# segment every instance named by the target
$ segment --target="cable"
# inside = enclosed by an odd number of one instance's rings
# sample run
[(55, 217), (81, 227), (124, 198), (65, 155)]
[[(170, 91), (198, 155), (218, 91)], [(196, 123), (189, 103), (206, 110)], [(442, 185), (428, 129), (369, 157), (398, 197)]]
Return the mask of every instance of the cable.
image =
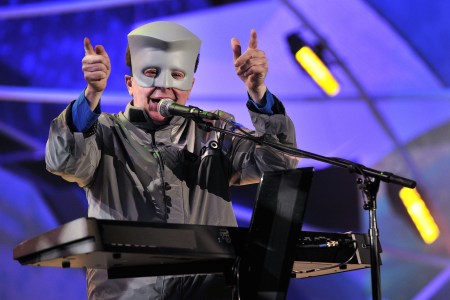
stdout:
[(235, 285), (233, 286), (232, 293), (232, 299), (235, 300), (240, 300), (240, 289), (239, 285), (240, 277), (240, 268), (241, 258), (242, 257), (238, 256), (235, 261), (232, 267), (232, 274), (236, 281)]
[(339, 242), (337, 241), (327, 241), (326, 243), (318, 244), (300, 245), (297, 244), (297, 247), (302, 248), (320, 248), (333, 247), (337, 247), (339, 246)]

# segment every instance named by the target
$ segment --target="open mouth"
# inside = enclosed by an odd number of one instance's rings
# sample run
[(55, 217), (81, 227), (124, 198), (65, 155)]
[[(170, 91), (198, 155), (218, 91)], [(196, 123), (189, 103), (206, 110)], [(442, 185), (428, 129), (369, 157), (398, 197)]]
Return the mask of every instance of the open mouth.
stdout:
[(168, 98), (150, 98), (148, 101), (149, 104), (153, 103), (158, 104), (161, 100), (165, 99), (169, 99), (173, 101), (173, 102), (177, 102), (175, 100)]
[(156, 99), (150, 98), (148, 101), (149, 105), (151, 103), (157, 103), (155, 104), (160, 103), (158, 102), (162, 99)]

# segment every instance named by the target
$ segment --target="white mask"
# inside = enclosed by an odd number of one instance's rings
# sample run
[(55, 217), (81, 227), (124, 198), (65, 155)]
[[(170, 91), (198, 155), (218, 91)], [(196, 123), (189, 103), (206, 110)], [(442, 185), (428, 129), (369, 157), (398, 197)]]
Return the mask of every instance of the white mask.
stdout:
[[(182, 90), (188, 90), (192, 88), (195, 64), (198, 55), (201, 42), (199, 38), (187, 29), (177, 24), (170, 22), (161, 21), (147, 24), (137, 28), (128, 34), (128, 41), (130, 50), (132, 67), (132, 74), (139, 86), (144, 87), (153, 87), (176, 88)], [(158, 73), (156, 77), (151, 77), (145, 76), (143, 72), (149, 68), (154, 68), (158, 69)], [(186, 76), (181, 79), (176, 79), (172, 77), (172, 71), (182, 71)]]

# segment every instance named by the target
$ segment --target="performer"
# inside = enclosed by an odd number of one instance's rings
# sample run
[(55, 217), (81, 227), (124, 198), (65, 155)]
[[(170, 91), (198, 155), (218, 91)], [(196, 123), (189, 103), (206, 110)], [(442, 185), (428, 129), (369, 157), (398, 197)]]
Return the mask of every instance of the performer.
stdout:
[[(178, 104), (185, 105), (190, 95), (199, 58), (200, 39), (186, 28), (171, 22), (152, 22), (129, 32), (126, 64), (130, 67), (131, 75), (125, 75), (125, 84), (132, 99), (122, 113), (110, 114), (101, 112), (100, 98), (106, 87), (111, 68), (107, 52), (101, 44), (93, 47), (89, 39), (84, 40), (85, 56), (81, 62), (87, 87), (51, 124), (46, 150), (46, 164), (49, 171), (81, 186), (87, 195), (89, 217), (105, 219), (230, 226), (237, 226), (229, 191), (230, 186), (258, 182), (263, 171), (295, 168), (298, 162), (266, 146), (258, 146), (249, 141), (214, 132), (207, 132), (198, 128), (193, 120), (178, 116), (164, 117), (156, 110), (160, 99), (171, 99)], [(231, 299), (231, 287), (226, 286), (222, 275), (161, 276), (124, 279), (108, 279), (106, 270), (87, 269), (87, 290), (89, 299)], [(257, 33), (252, 29), (247, 50), (242, 53), (240, 43), (236, 38), (231, 41), (236, 73), (245, 84), (248, 94), (247, 106), (255, 129), (254, 134), (296, 148), (294, 127), (282, 104), (266, 87), (265, 80), (268, 69), (266, 54), (257, 48)], [(214, 126), (225, 128), (230, 126), (220, 120), (214, 121)], [(225, 112), (216, 112), (225, 118), (233, 118)]]

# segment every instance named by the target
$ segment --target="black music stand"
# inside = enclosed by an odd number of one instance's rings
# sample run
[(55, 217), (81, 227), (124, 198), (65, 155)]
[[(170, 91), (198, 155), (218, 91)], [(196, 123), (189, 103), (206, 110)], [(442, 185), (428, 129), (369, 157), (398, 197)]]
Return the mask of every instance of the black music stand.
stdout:
[(239, 293), (239, 299), (246, 300), (260, 299), (271, 300), (285, 300), (293, 265), (296, 246), (303, 222), (304, 214), (313, 174), (313, 168), (304, 168), (281, 171), (264, 172), (259, 185), (245, 249), (239, 264), (235, 293)]

